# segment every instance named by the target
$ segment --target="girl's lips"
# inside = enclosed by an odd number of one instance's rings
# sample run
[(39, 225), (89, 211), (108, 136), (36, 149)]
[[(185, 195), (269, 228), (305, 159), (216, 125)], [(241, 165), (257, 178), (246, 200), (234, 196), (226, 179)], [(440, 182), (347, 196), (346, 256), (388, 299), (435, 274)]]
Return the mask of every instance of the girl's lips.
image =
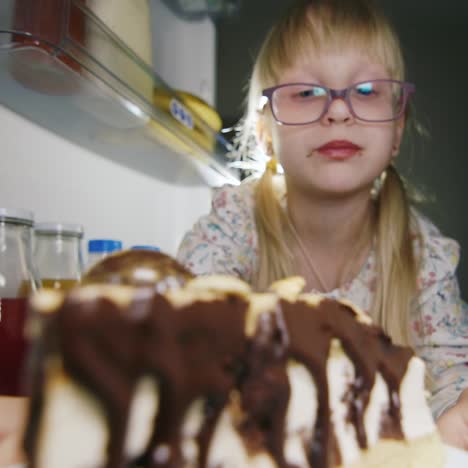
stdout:
[(357, 154), (357, 153), (363, 149), (359, 146), (349, 141), (343, 140), (338, 140), (334, 141), (331, 141), (320, 147), (317, 150), (318, 153), (330, 159), (338, 160), (342, 160), (350, 158)]

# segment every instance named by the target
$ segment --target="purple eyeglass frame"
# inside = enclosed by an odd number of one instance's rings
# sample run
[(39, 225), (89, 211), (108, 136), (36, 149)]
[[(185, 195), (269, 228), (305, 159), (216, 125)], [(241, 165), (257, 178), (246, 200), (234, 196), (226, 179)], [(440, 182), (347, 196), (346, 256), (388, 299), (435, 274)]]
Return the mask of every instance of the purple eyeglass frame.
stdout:
[[(345, 101), (351, 114), (360, 121), (377, 123), (378, 122), (387, 122), (399, 119), (405, 111), (410, 95), (415, 92), (416, 86), (409, 82), (387, 79), (370, 80), (360, 81), (342, 89), (334, 89), (319, 84), (299, 82), (281, 84), (273, 87), (267, 88), (262, 91), (262, 96), (267, 98), (274, 118), (279, 124), (283, 125), (294, 126), (311, 124), (321, 120), (328, 111), (331, 104), (335, 99), (341, 99)], [(291, 85), (316, 86), (325, 89), (328, 94), (328, 101), (321, 115), (316, 119), (302, 123), (287, 123), (279, 119), (276, 115), (272, 105), (272, 98), (275, 91), (280, 88), (286, 87)], [(353, 88), (361, 84), (365, 84), (370, 82), (382, 82), (397, 83), (401, 85), (403, 90), (403, 101), (401, 109), (398, 115), (390, 119), (378, 120), (370, 120), (359, 117), (355, 113), (349, 98), (349, 91)]]

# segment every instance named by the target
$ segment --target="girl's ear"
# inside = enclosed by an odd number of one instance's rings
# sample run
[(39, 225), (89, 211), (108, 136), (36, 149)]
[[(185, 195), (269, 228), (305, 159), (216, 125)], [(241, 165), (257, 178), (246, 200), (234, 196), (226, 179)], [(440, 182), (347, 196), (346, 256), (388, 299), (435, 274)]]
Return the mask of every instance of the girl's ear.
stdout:
[(396, 122), (395, 129), (395, 137), (394, 142), (392, 148), (392, 157), (394, 158), (398, 156), (402, 139), (404, 131), (406, 121), (405, 116), (403, 116)]
[(256, 133), (258, 142), (263, 151), (266, 155), (273, 156), (273, 148), (271, 135), (269, 130), (267, 124), (266, 118), (264, 114), (259, 112), (257, 121), (256, 126)]

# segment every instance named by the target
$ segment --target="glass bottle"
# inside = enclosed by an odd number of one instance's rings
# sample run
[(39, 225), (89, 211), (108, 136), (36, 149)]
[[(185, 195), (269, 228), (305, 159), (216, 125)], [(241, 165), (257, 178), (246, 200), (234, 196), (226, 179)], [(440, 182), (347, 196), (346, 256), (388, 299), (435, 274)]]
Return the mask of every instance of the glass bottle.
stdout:
[(26, 366), (26, 360), (30, 345), (25, 334), (28, 295), (36, 291), (40, 284), (33, 262), (32, 247), (33, 225), (33, 216), (31, 212), (13, 209), (0, 208), (0, 416), (0, 466), (7, 466), (23, 462), (25, 457), (22, 451), (22, 433), (28, 409), (28, 403), (24, 383), (24, 373)]
[(122, 243), (120, 240), (108, 239), (93, 239), (88, 241), (88, 260), (87, 269), (89, 269), (101, 260), (113, 253), (122, 250)]
[(66, 290), (70, 289), (80, 281), (83, 268), (81, 241), (83, 237), (83, 226), (76, 224), (46, 223), (40, 223), (35, 225), (35, 260), (41, 280), (42, 287)]

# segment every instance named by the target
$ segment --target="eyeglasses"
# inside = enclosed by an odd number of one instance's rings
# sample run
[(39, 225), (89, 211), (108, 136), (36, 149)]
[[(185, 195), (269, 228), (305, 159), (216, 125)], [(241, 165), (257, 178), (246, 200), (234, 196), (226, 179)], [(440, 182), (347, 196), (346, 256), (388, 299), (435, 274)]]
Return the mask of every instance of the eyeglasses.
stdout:
[(303, 125), (313, 123), (320, 120), (327, 112), (334, 99), (342, 99), (346, 102), (351, 113), (357, 119), (367, 122), (386, 122), (398, 119), (404, 113), (409, 97), (415, 90), (415, 86), (411, 83), (394, 80), (378, 79), (359, 82), (343, 89), (333, 89), (320, 85), (308, 83), (293, 83), (283, 84), (263, 90), (262, 96), (268, 99), (274, 117), (277, 122), (284, 125)]

